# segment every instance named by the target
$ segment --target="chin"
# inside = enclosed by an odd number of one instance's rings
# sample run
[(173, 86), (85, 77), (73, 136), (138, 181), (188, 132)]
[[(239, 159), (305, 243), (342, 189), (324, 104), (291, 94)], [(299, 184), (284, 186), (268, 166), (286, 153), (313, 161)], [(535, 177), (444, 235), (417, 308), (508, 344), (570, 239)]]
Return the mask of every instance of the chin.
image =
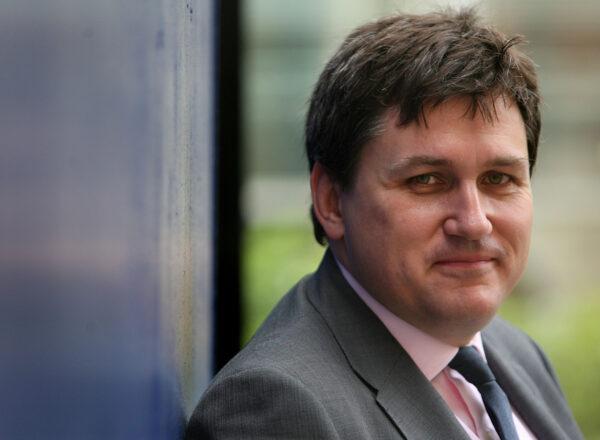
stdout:
[(457, 292), (450, 300), (436, 302), (430, 310), (433, 321), (439, 323), (447, 323), (446, 327), (451, 327), (463, 329), (468, 329), (468, 332), (476, 333), (488, 324), (496, 314), (506, 295), (496, 290), (490, 291), (490, 289), (476, 288), (470, 288), (466, 290)]

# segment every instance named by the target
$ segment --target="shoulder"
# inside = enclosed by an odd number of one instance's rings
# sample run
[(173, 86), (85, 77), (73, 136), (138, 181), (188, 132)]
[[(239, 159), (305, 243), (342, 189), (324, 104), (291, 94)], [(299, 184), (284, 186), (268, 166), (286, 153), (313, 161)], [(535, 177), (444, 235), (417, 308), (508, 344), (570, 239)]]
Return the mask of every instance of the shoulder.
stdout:
[(312, 369), (309, 364), (311, 359), (329, 360), (340, 349), (327, 322), (309, 299), (310, 292), (315, 289), (314, 282), (314, 274), (303, 278), (283, 297), (248, 343), (217, 377), (243, 370), (251, 370), (264, 367), (274, 367), (281, 371), (287, 371), (294, 375), (302, 371)]
[(217, 378), (209, 388), (191, 417), (186, 434), (186, 439), (229, 439), (272, 438), (338, 438), (333, 425), (317, 396), (297, 377), (274, 366), (268, 367), (264, 366), (229, 371)]
[[(398, 435), (397, 428), (377, 403), (375, 386), (356, 371), (357, 366), (371, 371), (373, 363), (394, 362), (397, 346), (385, 328), (345, 282), (330, 254), (326, 254), (321, 265), (315, 274), (304, 278), (285, 295), (250, 341), (216, 376), (204, 394), (188, 424), (188, 439), (317, 438), (337, 439), (392, 438)], [(389, 365), (383, 369), (389, 371)]]
[(343, 356), (323, 319), (307, 298), (307, 289), (311, 288), (311, 277), (305, 277), (286, 294), (251, 340), (216, 376), (206, 391), (188, 423), (186, 439), (297, 438), (338, 438), (323, 402), (323, 392), (331, 378), (324, 374), (324, 365), (339, 364)]

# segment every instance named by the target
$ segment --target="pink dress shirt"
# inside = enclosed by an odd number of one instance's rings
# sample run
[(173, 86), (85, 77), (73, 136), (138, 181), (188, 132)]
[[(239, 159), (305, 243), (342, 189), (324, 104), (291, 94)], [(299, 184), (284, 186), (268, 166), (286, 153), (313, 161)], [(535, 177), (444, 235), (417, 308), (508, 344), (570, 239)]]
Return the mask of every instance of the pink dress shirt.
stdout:
[[(370, 295), (354, 278), (337, 259), (335, 259), (345, 279), (358, 295), (383, 323), (391, 334), (411, 357), (417, 366), (445, 401), (471, 439), (500, 440), (487, 413), (480, 394), (475, 386), (466, 381), (460, 373), (448, 367), (449, 363), (458, 351), (458, 348), (440, 341), (402, 320), (392, 313)], [(520, 440), (536, 439), (513, 408), (513, 418)], [(485, 354), (479, 331), (469, 345), (473, 345), (485, 359)]]

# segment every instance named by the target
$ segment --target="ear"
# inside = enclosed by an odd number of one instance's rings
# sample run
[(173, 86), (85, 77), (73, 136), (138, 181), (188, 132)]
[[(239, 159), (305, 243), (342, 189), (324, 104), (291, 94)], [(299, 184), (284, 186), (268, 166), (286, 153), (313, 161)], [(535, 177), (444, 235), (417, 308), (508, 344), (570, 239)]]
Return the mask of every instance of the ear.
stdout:
[(310, 178), (311, 192), (314, 212), (319, 222), (323, 228), (327, 236), (328, 240), (340, 240), (344, 235), (344, 224), (340, 206), (341, 189), (338, 183), (336, 183), (324, 167), (319, 162), (315, 162), (312, 169)]

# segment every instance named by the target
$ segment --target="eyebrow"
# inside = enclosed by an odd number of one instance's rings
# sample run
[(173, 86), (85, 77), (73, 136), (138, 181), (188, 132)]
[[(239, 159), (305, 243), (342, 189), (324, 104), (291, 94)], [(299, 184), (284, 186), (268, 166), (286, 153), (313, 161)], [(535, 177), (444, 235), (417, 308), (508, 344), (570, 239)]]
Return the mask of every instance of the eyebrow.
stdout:
[[(416, 155), (400, 159), (393, 163), (388, 167), (388, 171), (392, 174), (400, 173), (405, 170), (421, 166), (442, 167), (450, 167), (453, 162), (447, 159), (428, 155)], [(530, 164), (529, 157), (508, 155), (510, 156), (502, 156), (493, 158), (485, 163), (485, 167), (502, 167), (523, 166), (528, 168)]]
[(517, 165), (521, 165), (529, 167), (530, 163), (529, 157), (517, 156), (508, 156), (502, 157), (495, 158), (485, 163), (487, 166), (508, 167)]
[(446, 159), (433, 156), (423, 155), (417, 155), (404, 158), (402, 158), (396, 162), (390, 164), (389, 171), (394, 172), (401, 171), (401, 170), (419, 166), (448, 166), (452, 163)]

